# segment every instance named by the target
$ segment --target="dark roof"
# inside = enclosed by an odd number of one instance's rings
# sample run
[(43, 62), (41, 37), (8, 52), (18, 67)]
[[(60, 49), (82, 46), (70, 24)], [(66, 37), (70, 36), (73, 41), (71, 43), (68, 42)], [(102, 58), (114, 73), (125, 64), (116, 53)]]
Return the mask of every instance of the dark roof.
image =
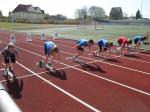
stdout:
[(36, 10), (40, 7), (34, 7), (35, 11)]
[[(20, 4), (11, 12), (28, 12), (28, 8), (33, 5), (28, 5)], [(33, 7), (36, 11), (38, 8), (41, 9), (39, 7)], [(44, 10), (41, 10), (41, 13), (44, 14), (45, 14)]]
[(12, 11), (15, 12), (27, 12), (27, 9), (32, 5), (26, 5), (20, 4)]

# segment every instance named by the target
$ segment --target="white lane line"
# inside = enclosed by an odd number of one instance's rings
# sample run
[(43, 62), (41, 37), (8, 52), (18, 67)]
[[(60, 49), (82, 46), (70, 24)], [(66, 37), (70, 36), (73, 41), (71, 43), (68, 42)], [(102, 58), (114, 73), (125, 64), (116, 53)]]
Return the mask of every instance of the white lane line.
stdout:
[[(150, 64), (150, 62), (146, 61), (140, 60), (135, 59), (126, 57), (122, 55), (116, 56), (118, 55), (112, 55), (113, 58), (121, 58), (134, 61), (145, 63)], [(106, 55), (108, 55), (107, 53)]]
[[(135, 59), (131, 59), (123, 56), (117, 56), (119, 57), (127, 59), (141, 62), (146, 63), (150, 63), (150, 62), (139, 60)], [(76, 47), (66, 46), (68, 45), (63, 45), (59, 43), (56, 43), (60, 46), (62, 46), (72, 48), (74, 49)], [(137, 54), (146, 56), (150, 56), (150, 55), (142, 54), (138, 52), (136, 52), (132, 54)], [(41, 42), (41, 41), (36, 39), (36, 41), (34, 38), (34, 41)], [(20, 34), (18, 34), (22, 36), (22, 38), (25, 38), (25, 36)], [(116, 57), (114, 54), (113, 57)], [(88, 50), (84, 50), (87, 51), (88, 53)], [(19, 41), (22, 42), (24, 41)], [(66, 42), (69, 43), (71, 42)], [(60, 40), (59, 39), (59, 41), (60, 41)]]
[(73, 99), (81, 104), (95, 112), (102, 112), (99, 110), (87, 103), (75, 96), (61, 88), (48, 80), (47, 80), (33, 71), (29, 69), (20, 63), (18, 61), (17, 64), (21, 66), (23, 68), (27, 70), (36, 76), (40, 79), (47, 83), (48, 84), (52, 86), (61, 92), (65, 94)]
[[(21, 77), (15, 77), (18, 79), (29, 77), (33, 76), (33, 74), (28, 74), (30, 75), (19, 76)], [(1, 80), (0, 83), (5, 82), (7, 82), (7, 80)]]
[[(146, 63), (150, 64), (150, 62), (146, 61), (140, 60), (129, 58), (123, 56), (119, 56), (113, 55), (114, 58), (118, 58), (118, 57), (130, 60), (140, 62)], [(70, 48), (74, 48), (76, 47), (72, 47), (65, 45), (60, 44), (62, 45), (60, 45), (59, 43), (58, 45)], [(18, 40), (17, 41), (24, 43), (29, 44), (29, 43)], [(38, 46), (41, 47), (39, 45), (35, 45), (33, 46)], [(34, 40), (40, 42), (42, 41), (36, 40)], [(88, 51), (87, 49), (86, 51)], [(33, 45), (33, 44), (32, 43), (32, 45)], [(108, 54), (107, 53), (107, 55), (108, 55)]]
[(150, 62), (141, 60), (134, 59), (121, 56), (123, 57), (120, 58), (122, 58), (135, 61), (140, 62), (141, 62), (145, 63), (150, 64)]
[[(126, 69), (129, 70), (136, 72), (138, 72), (144, 74), (150, 75), (150, 73), (148, 72), (146, 72), (139, 70), (127, 67), (126, 67), (119, 65), (114, 64), (102, 61), (103, 60), (97, 60), (92, 58), (88, 58), (83, 56), (79, 56), (81, 57), (88, 60), (101, 62), (102, 63), (113, 66), (120, 68)], [(65, 53), (63, 54), (74, 55), (76, 54), (66, 52), (61, 50), (60, 52)], [(37, 46), (38, 47), (42, 47), (43, 49), (43, 46), (37, 45), (30, 43), (30, 45)], [(23, 42), (21, 41), (19, 42), (25, 43), (27, 42)], [(122, 57), (120, 56), (115, 56), (118, 57)], [(27, 44), (29, 44), (28, 42)]]
[[(21, 76), (19, 77), (15, 77), (18, 79), (29, 77), (34, 76), (34, 74), (30, 74), (28, 75)], [(65, 66), (67, 67), (63, 67), (56, 70), (64, 70), (69, 68), (73, 68), (71, 67)], [(44, 72), (35, 73), (39, 75), (44, 73), (48, 73), (48, 71), (42, 71)], [(85, 64), (90, 64), (98, 61), (93, 61)], [(73, 65), (73, 67), (76, 67), (81, 65), (79, 64), (75, 64), (77, 65)], [(6, 82), (8, 80), (0, 80), (0, 82)]]
[[(99, 60), (96, 61), (109, 65), (114, 66), (115, 66), (119, 68), (121, 68), (129, 70), (136, 72), (138, 72), (144, 74), (150, 75), (150, 73), (148, 72), (141, 71), (139, 70), (126, 67), (119, 65), (117, 65), (110, 63)], [(85, 59), (91, 60), (95, 61), (93, 60), (97, 60), (96, 59), (84, 57), (85, 56), (79, 56)], [(69, 53), (62, 51), (63, 53), (71, 55), (73, 55), (75, 54)]]
[[(61, 43), (56, 43), (61, 46), (60, 46), (69, 47), (69, 48), (75, 48), (75, 47), (72, 47), (67, 45), (62, 45)], [(150, 55), (143, 54), (139, 52), (136, 52), (134, 54), (139, 54), (139, 55), (150, 56)], [(70, 44), (73, 44), (73, 42), (72, 43), (71, 42), (65, 42), (65, 41), (63, 41), (64, 43), (70, 43)], [(41, 42), (40, 40), (38, 40), (37, 39), (36, 40), (34, 39), (34, 41)], [(63, 40), (56, 40), (56, 41), (59, 41), (59, 42)], [(88, 52), (88, 50), (84, 50)], [(122, 57), (122, 58), (125, 58), (125, 57)], [(51, 39), (52, 41), (53, 39)], [(96, 48), (96, 46), (94, 46)], [(54, 40), (55, 41), (55, 40)], [(75, 43), (74, 44), (75, 44)]]
[[(137, 54), (145, 56), (150, 56), (150, 55), (143, 54), (139, 52), (136, 52), (133, 54)], [(25, 35), (20, 34), (18, 34), (18, 32), (16, 32), (18, 36), (19, 35), (20, 36), (21, 35), (23, 39), (24, 37), (25, 39)], [(58, 45), (68, 47), (67, 45), (58, 44)], [(34, 41), (42, 42), (41, 41), (36, 39), (36, 41), (34, 38)], [(69, 45), (69, 48), (73, 48), (75, 47), (70, 47)], [(5, 35), (8, 35), (8, 33), (6, 31), (7, 34)], [(68, 43), (72, 43), (70, 42), (65, 42)], [(134, 60), (137, 61), (139, 60)], [(86, 51), (88, 51), (87, 49)], [(123, 56), (122, 58), (124, 58)], [(50, 36), (50, 38), (51, 38), (51, 37)], [(60, 41), (60, 40), (59, 39), (59, 41)]]
[[(137, 89), (130, 86), (128, 86), (124, 84), (114, 81), (110, 79), (105, 78), (94, 74), (80, 69), (74, 67), (61, 62), (60, 63), (62, 64), (72, 68), (79, 71), (86, 73), (90, 75), (104, 80), (108, 82), (110, 82), (117, 85), (127, 88), (140, 93), (150, 96), (150, 93)], [(17, 48), (21, 49), (22, 49), (22, 50), (30, 53), (40, 57), (45, 57), (41, 55), (28, 50), (24, 49), (20, 47)], [(95, 61), (97, 61), (96, 59)]]

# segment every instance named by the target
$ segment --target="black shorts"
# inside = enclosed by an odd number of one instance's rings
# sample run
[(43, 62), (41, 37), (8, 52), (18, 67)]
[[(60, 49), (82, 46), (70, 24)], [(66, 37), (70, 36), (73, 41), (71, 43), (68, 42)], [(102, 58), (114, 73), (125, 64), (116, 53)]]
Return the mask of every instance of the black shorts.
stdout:
[(44, 54), (46, 55), (50, 55), (50, 50), (48, 48), (44, 48)]
[(79, 47), (78, 45), (77, 50), (81, 51), (85, 51), (84, 50), (80, 45)]
[(119, 46), (123, 45), (121, 44), (123, 43), (118, 40), (117, 43), (118, 41)]
[(137, 44), (139, 42), (136, 40), (134, 40), (134, 44)]
[(4, 63), (10, 63), (11, 60), (11, 63), (15, 63), (16, 61), (16, 56), (17, 55), (13, 54), (9, 56), (7, 55), (3, 55), (4, 61)]
[[(103, 51), (102, 50), (102, 46), (99, 46), (99, 52)], [(107, 47), (105, 47), (104, 50), (105, 52), (107, 49)]]

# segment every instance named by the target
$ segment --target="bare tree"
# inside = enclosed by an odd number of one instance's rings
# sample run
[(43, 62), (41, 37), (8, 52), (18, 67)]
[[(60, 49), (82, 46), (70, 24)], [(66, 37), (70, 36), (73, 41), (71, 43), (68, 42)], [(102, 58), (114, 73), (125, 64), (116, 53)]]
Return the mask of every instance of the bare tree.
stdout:
[(120, 19), (124, 18), (123, 17), (123, 15), (122, 8), (120, 7), (113, 7), (110, 12), (110, 18), (115, 20)]
[(89, 16), (93, 19), (104, 19), (106, 17), (106, 13), (104, 9), (100, 7), (94, 6), (93, 6), (89, 8), (88, 13), (89, 11)]
[(75, 15), (76, 13), (76, 19), (83, 19), (81, 20), (87, 19), (88, 14), (87, 13), (87, 9), (85, 8), (81, 8), (83, 9), (77, 9)]
[(106, 18), (106, 13), (104, 9), (100, 7), (94, 6), (93, 6), (89, 8), (88, 13), (89, 11), (89, 16), (90, 16), (92, 20), (94, 20), (95, 25), (95, 29), (97, 29), (97, 20)]
[[(78, 23), (83, 25), (85, 29), (86, 20), (88, 17), (87, 8), (85, 7), (86, 8), (78, 9), (77, 9), (75, 14), (76, 18), (78, 21)], [(78, 29), (78, 26), (77, 27)]]

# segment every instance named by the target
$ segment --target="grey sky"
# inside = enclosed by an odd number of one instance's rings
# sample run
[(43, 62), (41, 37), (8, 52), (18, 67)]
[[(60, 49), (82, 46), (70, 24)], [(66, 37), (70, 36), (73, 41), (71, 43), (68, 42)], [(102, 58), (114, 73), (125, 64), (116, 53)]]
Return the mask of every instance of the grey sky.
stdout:
[[(93, 5), (99, 6), (103, 8), (106, 12), (108, 16), (111, 8), (112, 7), (122, 7), (123, 11), (124, 12), (128, 14), (130, 16), (135, 14), (138, 8), (139, 9), (141, 10), (141, 2), (142, 0), (0, 0), (0, 10), (2, 10), (3, 14), (4, 15), (8, 15), (8, 12), (13, 10), (18, 4), (31, 4), (34, 6), (38, 6), (42, 9), (46, 11), (44, 12), (51, 14), (49, 15), (57, 14), (59, 13), (71, 18), (73, 18), (76, 9), (81, 8), (86, 6), (88, 8)], [(150, 18), (150, 0), (143, 0), (143, 11), (143, 16), (146, 17)]]

